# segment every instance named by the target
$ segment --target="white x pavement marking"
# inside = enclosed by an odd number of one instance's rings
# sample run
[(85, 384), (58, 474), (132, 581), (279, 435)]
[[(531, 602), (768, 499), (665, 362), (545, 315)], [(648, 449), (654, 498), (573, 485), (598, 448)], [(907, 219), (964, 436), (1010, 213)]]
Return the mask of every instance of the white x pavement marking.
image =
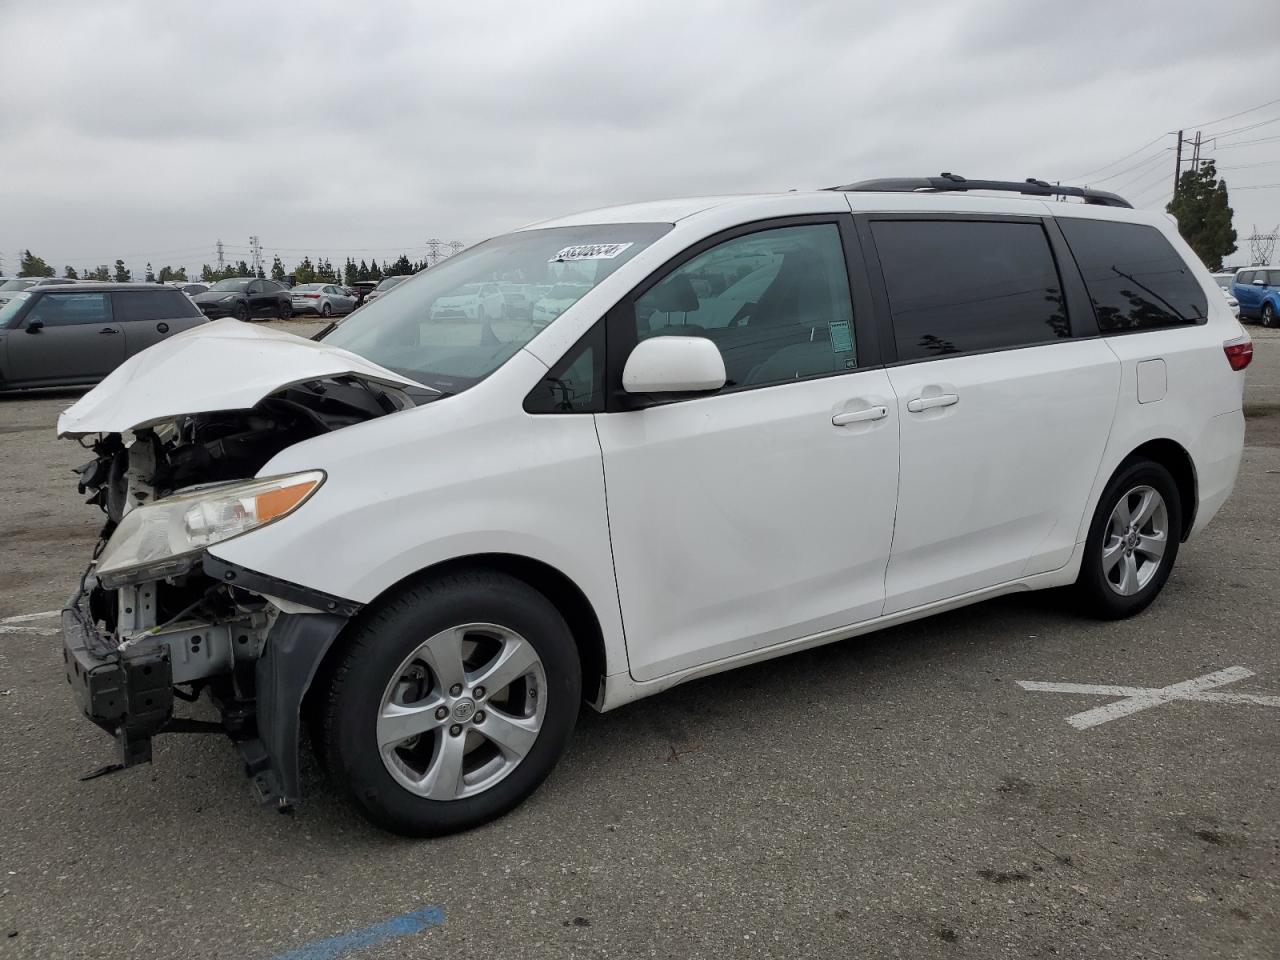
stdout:
[(1240, 666), (1233, 666), (1193, 679), (1158, 688), (1030, 681), (1017, 681), (1022, 688), (1029, 691), (1101, 695), (1124, 698), (1102, 706), (1067, 717), (1069, 723), (1078, 730), (1083, 730), (1163, 704), (1178, 700), (1230, 704), (1280, 707), (1280, 697), (1226, 692), (1213, 692), (1215, 688), (1254, 676), (1254, 672)]
[(0, 634), (9, 633), (33, 633), (45, 635), (50, 635), (57, 632), (57, 628), (53, 626), (45, 626), (33, 624), (32, 621), (38, 621), (59, 616), (61, 611), (54, 610), (36, 613), (0, 618)]

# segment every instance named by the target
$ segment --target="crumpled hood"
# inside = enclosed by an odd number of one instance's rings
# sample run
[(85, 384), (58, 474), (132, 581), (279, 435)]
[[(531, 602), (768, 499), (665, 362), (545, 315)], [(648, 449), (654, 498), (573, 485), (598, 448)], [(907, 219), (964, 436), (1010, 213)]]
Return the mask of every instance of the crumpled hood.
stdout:
[(181, 415), (251, 408), (265, 397), (294, 383), (341, 376), (352, 376), (392, 386), (426, 387), (346, 350), (270, 328), (251, 325), (235, 319), (224, 319), (179, 333), (126, 360), (103, 381), (59, 416), (57, 435), (74, 437), (98, 433), (119, 433), (158, 423)]

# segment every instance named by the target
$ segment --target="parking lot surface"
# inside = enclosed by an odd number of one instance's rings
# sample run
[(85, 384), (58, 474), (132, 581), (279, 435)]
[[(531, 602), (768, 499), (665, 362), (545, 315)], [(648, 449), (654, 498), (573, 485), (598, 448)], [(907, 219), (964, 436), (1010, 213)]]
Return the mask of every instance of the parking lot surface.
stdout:
[(1275, 957), (1280, 955), (1280, 381), (1280, 332), (1250, 327), (1257, 349), (1249, 374), (1247, 447), (1235, 496), (1205, 533), (1183, 547), (1166, 591), (1146, 613), (1118, 624), (1084, 620), (1058, 595), (1015, 596), (700, 681), (602, 716), (585, 711), (567, 756), (540, 792), (505, 819), (465, 835), (414, 843), (378, 832), (352, 812), (312, 765), (305, 772), (308, 800), (290, 817), (254, 805), (233, 748), (224, 738), (166, 735), (157, 739), (154, 764), (82, 783), (78, 777), (114, 759), (110, 740), (77, 714), (63, 676), (55, 619), (11, 620), (60, 607), (89, 556), (101, 515), (78, 502), (70, 469), (90, 457), (73, 443), (54, 439), (54, 420), (77, 392), (0, 397), (0, 955), (16, 957), (430, 957)]

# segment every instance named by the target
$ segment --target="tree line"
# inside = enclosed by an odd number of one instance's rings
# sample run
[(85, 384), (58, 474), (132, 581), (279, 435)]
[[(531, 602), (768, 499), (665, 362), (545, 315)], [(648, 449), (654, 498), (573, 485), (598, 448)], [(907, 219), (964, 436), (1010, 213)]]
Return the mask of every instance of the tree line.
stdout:
[[(404, 253), (392, 262), (361, 259), (358, 263), (349, 256), (343, 264), (335, 265), (328, 257), (312, 259), (307, 255), (289, 271), (277, 254), (267, 272), (260, 267), (256, 271), (243, 259), (220, 268), (203, 263), (198, 279), (207, 283), (223, 279), (255, 276), (283, 281), (292, 276), (294, 283), (330, 283), (352, 285), (358, 281), (380, 281), (383, 277), (413, 274), (429, 266), (428, 260), (413, 261)], [(104, 264), (79, 270), (69, 265), (65, 265), (63, 276), (70, 279), (129, 282), (134, 279), (134, 272), (127, 267), (122, 259), (117, 259), (112, 267)], [(57, 269), (28, 249), (22, 252), (18, 275), (26, 277), (54, 277)], [(156, 282), (185, 281), (196, 278), (189, 275), (186, 266), (163, 265), (157, 272), (148, 261), (143, 279), (147, 283)]]

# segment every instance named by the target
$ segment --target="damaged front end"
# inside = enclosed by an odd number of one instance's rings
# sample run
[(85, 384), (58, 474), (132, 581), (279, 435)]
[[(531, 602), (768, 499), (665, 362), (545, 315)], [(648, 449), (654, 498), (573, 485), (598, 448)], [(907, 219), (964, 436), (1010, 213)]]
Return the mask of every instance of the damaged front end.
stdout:
[[(299, 382), (277, 390), (246, 409), (180, 415), (123, 432), (101, 432), (91, 444), (95, 458), (79, 469), (79, 491), (107, 517), (92, 562), (63, 612), (65, 673), (83, 713), (117, 739), (119, 761), (101, 773), (151, 760), (151, 738), (162, 732), (226, 732), (237, 744), (261, 799), (284, 807), (298, 800), (298, 737), (302, 699), (328, 647), (359, 605), (221, 561), (206, 548), (288, 516), (324, 484), (324, 471), (314, 470), (278, 477), (256, 477), (276, 453), (306, 439), (392, 413), (438, 396), (351, 375)], [(195, 701), (205, 692), (221, 714), (220, 723), (174, 717), (174, 700)]]

